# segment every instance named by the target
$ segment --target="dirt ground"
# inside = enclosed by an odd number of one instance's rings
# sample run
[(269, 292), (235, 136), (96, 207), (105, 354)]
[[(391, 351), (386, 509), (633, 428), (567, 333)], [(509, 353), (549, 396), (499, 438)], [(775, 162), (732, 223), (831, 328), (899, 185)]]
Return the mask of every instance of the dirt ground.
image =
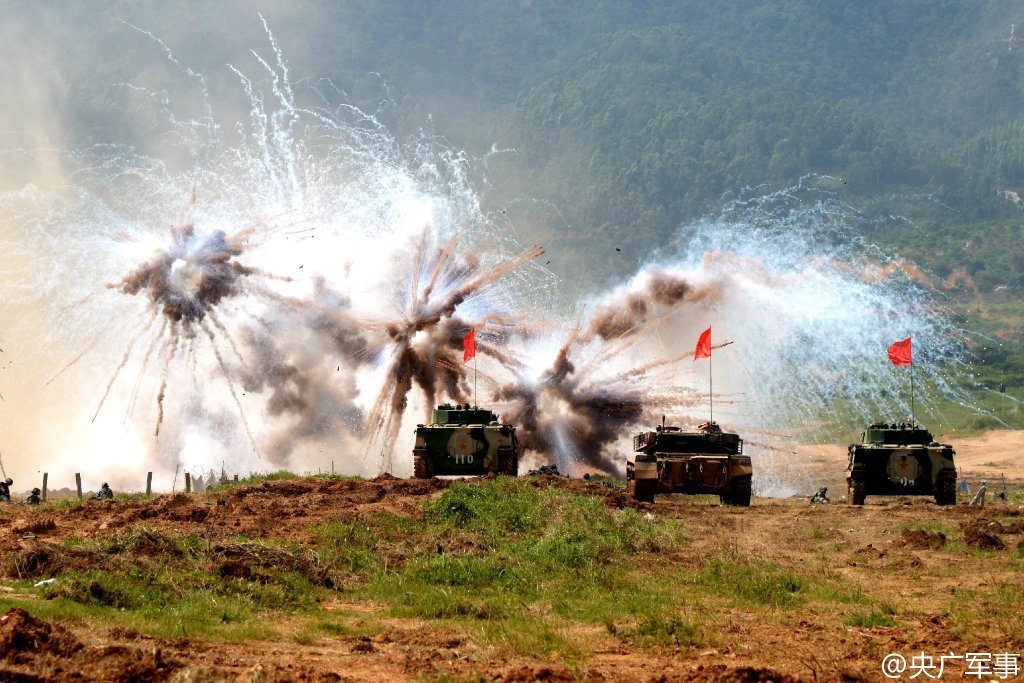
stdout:
[[(972, 629), (961, 629), (953, 605), (956, 597), (1002, 584), (1023, 586), (1019, 546), (1024, 545), (1024, 506), (1007, 501), (981, 509), (962, 505), (942, 509), (927, 499), (870, 499), (862, 509), (839, 504), (810, 506), (806, 498), (755, 499), (751, 508), (731, 508), (684, 496), (660, 496), (655, 504), (638, 506), (643, 514), (684, 522), (688, 541), (684, 550), (659, 556), (657, 562), (699, 571), (706, 558), (726, 552), (772, 562), (784, 568), (808, 568), (893, 603), (898, 609), (898, 625), (861, 628), (846, 624), (843, 615), (812, 600), (806, 608), (774, 611), (733, 609), (712, 595), (693, 597), (707, 630), (699, 647), (638, 648), (614, 637), (605, 626), (577, 624), (569, 635), (587, 645), (588, 656), (577, 661), (556, 654), (542, 660), (503, 657), (461, 632), (426, 621), (388, 616), (383, 606), (339, 597), (322, 605), (325, 610), (364, 615), (384, 627), (371, 636), (318, 636), (308, 645), (287, 638), (225, 643), (151, 638), (119, 627), (100, 632), (80, 623), (42, 620), (15, 608), (0, 618), (0, 681), (83, 680), (267, 681), (278, 680), (408, 680), (475, 677), (495, 681), (625, 680), (740, 681), (775, 680), (884, 680), (879, 664), (887, 653), (1011, 652), (1024, 654), (1023, 630), (983, 620)], [(403, 481), (385, 477), (372, 481), (291, 479), (197, 495), (156, 496), (146, 500), (120, 500), (56, 509), (11, 507), (0, 516), (0, 552), (41, 561), (37, 574), (61, 571), (59, 547), (67, 538), (104, 536), (142, 522), (152, 529), (201, 534), (212, 541), (240, 535), (302, 541), (311, 527), (332, 519), (353, 519), (380, 510), (415, 518), (423, 502), (443, 490), (446, 481)], [(960, 469), (975, 477), (1024, 482), (1024, 463), (1019, 455), (1024, 433), (999, 432), (972, 439), (941, 438), (956, 445)], [(635, 505), (621, 492), (596, 483), (544, 477), (536, 485), (568, 487), (575, 492), (602, 497), (609, 508)], [(841, 481), (846, 458), (844, 446), (805, 450), (824, 481)], [(928, 530), (938, 526), (963, 532), (964, 552), (949, 552), (945, 536)], [(0, 598), (30, 600), (0, 580)], [(999, 539), (1003, 549), (985, 545), (987, 532)]]

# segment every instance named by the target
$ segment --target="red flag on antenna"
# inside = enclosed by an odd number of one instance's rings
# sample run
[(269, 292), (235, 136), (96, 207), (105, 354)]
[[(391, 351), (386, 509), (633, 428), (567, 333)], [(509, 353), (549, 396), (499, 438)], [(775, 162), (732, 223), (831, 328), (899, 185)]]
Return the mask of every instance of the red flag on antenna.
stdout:
[(904, 340), (893, 343), (888, 349), (888, 357), (891, 362), (898, 366), (903, 366), (912, 365), (912, 345), (911, 338), (909, 337)]
[(471, 329), (463, 338), (463, 359), (465, 363), (475, 357), (476, 350), (475, 345), (475, 330)]
[(710, 327), (700, 334), (694, 353), (694, 360), (710, 357), (711, 355), (711, 329)]

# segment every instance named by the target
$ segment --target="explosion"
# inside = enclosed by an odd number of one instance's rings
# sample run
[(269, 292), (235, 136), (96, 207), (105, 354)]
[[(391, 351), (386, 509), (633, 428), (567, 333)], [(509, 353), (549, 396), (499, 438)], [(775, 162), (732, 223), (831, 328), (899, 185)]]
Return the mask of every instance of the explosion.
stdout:
[(128, 295), (134, 295), (144, 290), (152, 302), (173, 323), (183, 323), (187, 328), (192, 324), (200, 324), (223, 298), (237, 294), (239, 290), (239, 279), (253, 272), (235, 259), (242, 253), (241, 239), (237, 236), (229, 238), (220, 229), (204, 237), (198, 237), (192, 224), (171, 229), (170, 245), (160, 250), (146, 263), (128, 275), (119, 283), (111, 286)]
[[(219, 467), (242, 471), (273, 465), (303, 472), (337, 460), (346, 474), (411, 471), (411, 413), (441, 400), (470, 401), (469, 369), (461, 360), (461, 339), (475, 329), (484, 392), (535, 460), (553, 460), (562, 472), (600, 471), (620, 476), (633, 431), (662, 420), (688, 427), (707, 420), (708, 381), (691, 359), (698, 333), (713, 324), (717, 339), (735, 342), (715, 363), (715, 418), (753, 443), (760, 492), (784, 492), (792, 477), (777, 461), (779, 431), (826, 439), (840, 426), (906, 413), (900, 379), (885, 363), (884, 350), (890, 341), (912, 335), (919, 351), (925, 413), (943, 400), (968, 401), (950, 374), (964, 366), (958, 333), (924, 287), (893, 259), (859, 240), (855, 212), (802, 186), (729, 206), (721, 215), (681, 227), (678, 240), (618, 287), (579, 303), (556, 299), (554, 276), (537, 263), (541, 247), (524, 249), (504, 212), (482, 209), (470, 159), (423, 131), (402, 142), (330, 83), (291, 83), (284, 57), (267, 30), (274, 59), (255, 58), (262, 81), (233, 66), (249, 111), (242, 121), (216, 121), (205, 82), (168, 55), (190, 88), (200, 82), (204, 114), (194, 119), (172, 113), (172, 97), (138, 88), (165, 121), (168, 160), (115, 144), (67, 153), (69, 191), (51, 195), (36, 189), (5, 195), (0, 202), (15, 229), (2, 252), (14, 280), (11, 309), (34, 312), (14, 328), (19, 338), (40, 340), (29, 384), (41, 387), (36, 414), (56, 403), (68, 430), (39, 425), (21, 446), (74, 461), (86, 456), (102, 470)], [(176, 213), (182, 196), (191, 196), (187, 211), (168, 235), (152, 231)], [(120, 424), (102, 408), (108, 403), (125, 407)], [(118, 434), (117, 456), (107, 445)]]
[[(401, 318), (381, 324), (387, 338), (381, 355), (388, 358), (381, 391), (370, 414), (370, 425), (374, 433), (371, 446), (377, 442), (384, 444), (385, 466), (390, 468), (390, 444), (395, 442), (413, 384), (421, 390), (429, 411), (440, 394), (460, 402), (467, 396), (466, 370), (461, 361), (461, 341), (470, 329), (479, 329), (481, 336), (480, 353), (508, 363), (497, 342), (515, 333), (515, 319), (483, 300), (490, 290), (505, 276), (519, 269), (544, 252), (539, 246), (528, 249), (511, 258), (485, 265), (475, 255), (457, 256), (457, 241), (452, 239), (437, 250), (429, 250), (422, 239), (415, 247), (415, 260), (407, 290), (403, 294)], [(481, 302), (486, 314), (477, 319), (467, 320), (456, 315), (458, 307), (470, 307)]]

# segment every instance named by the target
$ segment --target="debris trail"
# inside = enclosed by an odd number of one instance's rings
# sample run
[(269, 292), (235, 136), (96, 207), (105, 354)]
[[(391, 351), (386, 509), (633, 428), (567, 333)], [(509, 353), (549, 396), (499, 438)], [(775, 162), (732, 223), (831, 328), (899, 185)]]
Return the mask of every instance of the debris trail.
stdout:
[(163, 337), (168, 324), (167, 318), (163, 318), (159, 329), (157, 333), (150, 342), (143, 357), (139, 372), (129, 400), (125, 415), (125, 420), (134, 413), (135, 408), (151, 355)]
[(253, 452), (261, 458), (259, 450), (254, 439), (247, 419), (239, 398), (233, 381), (227, 366), (217, 346), (217, 341), (215, 335), (203, 321), (200, 321), (199, 325), (209, 338), (211, 343), (211, 347), (229, 389), (232, 398), (239, 412), (239, 416), (247, 436)]
[(153, 315), (143, 330), (132, 337), (121, 361), (114, 371), (109, 381), (105, 391), (97, 406), (91, 422), (95, 422), (120, 373), (128, 362), (134, 347), (139, 338), (152, 328), (153, 323), (157, 320), (157, 316)]
[(172, 322), (170, 336), (168, 342), (168, 348), (161, 372), (161, 384), (156, 398), (158, 413), (154, 434), (154, 438), (159, 438), (160, 431), (164, 416), (164, 399), (168, 380), (170, 365), (176, 353), (181, 334), (177, 322)]
[(225, 325), (220, 320), (216, 314), (211, 310), (207, 315), (209, 320), (225, 338), (234, 355), (244, 370), (247, 364), (233, 338)]
[(106, 330), (102, 330), (95, 335), (77, 355), (68, 362), (55, 374), (43, 385), (48, 386), (66, 371), (80, 361), (98, 342)]

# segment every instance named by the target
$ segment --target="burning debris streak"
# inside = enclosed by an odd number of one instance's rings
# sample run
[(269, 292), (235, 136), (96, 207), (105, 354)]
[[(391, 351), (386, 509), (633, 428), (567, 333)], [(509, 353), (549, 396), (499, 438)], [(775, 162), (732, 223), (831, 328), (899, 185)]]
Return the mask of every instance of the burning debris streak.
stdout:
[(171, 321), (171, 331), (167, 346), (168, 347), (161, 372), (161, 384), (156, 398), (157, 403), (158, 415), (154, 432), (154, 437), (159, 437), (161, 425), (164, 417), (164, 399), (167, 386), (168, 376), (171, 363), (176, 353), (181, 333), (179, 329), (177, 321)]
[(156, 316), (152, 316), (143, 331), (132, 337), (122, 359), (115, 369), (107, 385), (104, 393), (97, 406), (91, 422), (95, 422), (119, 375), (126, 365), (131, 355), (133, 349), (139, 338), (145, 334), (150, 329), (156, 320)]
[(216, 337), (210, 329), (202, 321), (198, 324), (206, 334), (210, 341), (211, 347), (223, 376), (226, 380), (231, 397), (237, 407), (239, 416), (244, 428), (253, 452), (259, 457), (259, 449), (258, 449), (250, 427), (230, 373), (217, 345), (217, 341)]
[(125, 419), (129, 418), (134, 412), (137, 401), (150, 359), (157, 346), (164, 337), (168, 324), (168, 320), (164, 318), (158, 331), (151, 341), (145, 352), (134, 387), (131, 393), (127, 409), (126, 408)]

